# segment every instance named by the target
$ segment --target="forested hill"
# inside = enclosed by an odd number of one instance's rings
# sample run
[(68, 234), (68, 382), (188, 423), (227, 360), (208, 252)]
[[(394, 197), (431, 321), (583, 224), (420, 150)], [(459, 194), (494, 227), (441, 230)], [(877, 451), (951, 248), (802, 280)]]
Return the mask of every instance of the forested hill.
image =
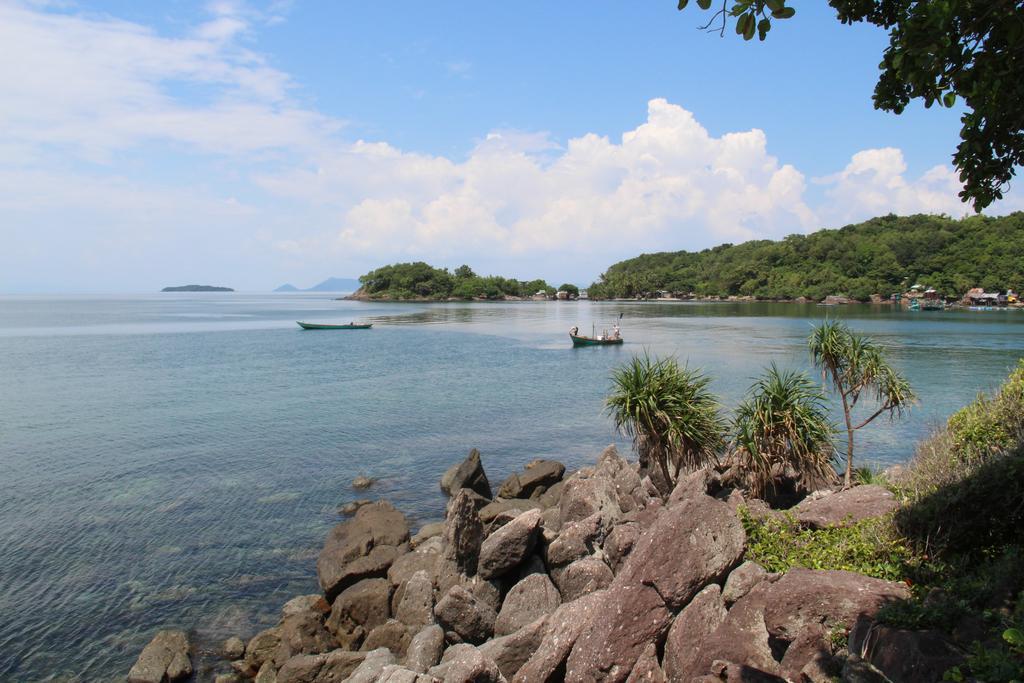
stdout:
[(591, 298), (631, 297), (660, 290), (701, 295), (739, 295), (767, 299), (822, 298), (835, 293), (866, 301), (873, 293), (887, 296), (915, 284), (933, 287), (945, 296), (960, 296), (972, 287), (984, 287), (987, 291), (1024, 288), (1024, 213), (1019, 212), (1003, 217), (972, 216), (960, 220), (928, 215), (900, 217), (889, 215), (835, 230), (823, 230), (807, 235), (791, 235), (779, 241), (759, 240), (735, 245), (727, 244), (698, 252), (667, 252), (643, 255), (612, 265), (590, 289)]

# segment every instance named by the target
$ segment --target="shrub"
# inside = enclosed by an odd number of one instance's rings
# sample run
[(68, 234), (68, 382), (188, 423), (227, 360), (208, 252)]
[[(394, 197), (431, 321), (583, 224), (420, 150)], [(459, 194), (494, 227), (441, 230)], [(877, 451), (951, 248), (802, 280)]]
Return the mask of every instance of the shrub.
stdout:
[(992, 397), (982, 394), (972, 403), (953, 414), (948, 421), (948, 428), (953, 440), (954, 449), (960, 459), (967, 461), (983, 458), (990, 454), (1003, 452), (1014, 447), (1024, 436), (1024, 360), (1021, 360), (1008, 378)]

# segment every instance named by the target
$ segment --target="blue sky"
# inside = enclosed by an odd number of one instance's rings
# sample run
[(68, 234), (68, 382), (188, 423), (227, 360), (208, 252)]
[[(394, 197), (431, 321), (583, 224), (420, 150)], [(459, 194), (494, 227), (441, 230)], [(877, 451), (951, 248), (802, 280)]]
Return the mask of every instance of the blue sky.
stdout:
[[(450, 267), (466, 261), (482, 272), (588, 283), (612, 262), (645, 251), (684, 249), (833, 227), (884, 213), (963, 213), (949, 159), (957, 141), (959, 111), (913, 107), (900, 117), (873, 110), (870, 97), (886, 35), (868, 26), (841, 26), (824, 3), (799, 4), (795, 19), (777, 23), (765, 43), (697, 31), (705, 15), (693, 7), (680, 14), (672, 2), (371, 3), (339, 2), (52, 2), (0, 0), (0, 39), (11, 55), (0, 67), (0, 232), (7, 247), (0, 255), (0, 291), (150, 291), (171, 283), (200, 282), (263, 291), (286, 281), (305, 287), (329, 276), (356, 276), (381, 263), (418, 259)], [(1020, 209), (1019, 195), (1012, 191), (993, 213)]]

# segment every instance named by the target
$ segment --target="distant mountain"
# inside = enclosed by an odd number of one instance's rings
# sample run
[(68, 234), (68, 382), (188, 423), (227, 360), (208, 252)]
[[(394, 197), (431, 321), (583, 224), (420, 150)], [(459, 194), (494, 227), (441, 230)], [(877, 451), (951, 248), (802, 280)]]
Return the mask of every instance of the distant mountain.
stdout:
[(161, 290), (163, 292), (233, 292), (234, 289), (226, 287), (190, 284), (190, 285), (166, 287)]
[(283, 285), (274, 290), (276, 292), (296, 292), (300, 291), (309, 292), (352, 292), (357, 290), (360, 286), (359, 280), (350, 278), (336, 278), (332, 277), (327, 279), (312, 287), (305, 289), (299, 289), (290, 284)]

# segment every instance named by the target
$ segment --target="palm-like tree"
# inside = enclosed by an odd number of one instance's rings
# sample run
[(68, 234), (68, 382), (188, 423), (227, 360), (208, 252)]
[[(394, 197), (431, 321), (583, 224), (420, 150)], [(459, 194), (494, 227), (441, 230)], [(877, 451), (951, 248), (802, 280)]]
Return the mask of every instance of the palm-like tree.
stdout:
[(833, 440), (835, 431), (829, 419), (823, 395), (804, 373), (779, 370), (773, 363), (762, 378), (757, 380), (737, 409), (734, 421), (736, 455), (741, 475), (753, 495), (762, 496), (774, 485), (775, 473), (789, 469), (794, 471), (805, 488), (812, 490), (824, 483), (837, 480), (833, 464), (835, 452)]
[(718, 402), (708, 389), (710, 379), (700, 372), (680, 365), (675, 358), (653, 359), (645, 353), (612, 372), (613, 390), (606, 400), (607, 409), (620, 432), (632, 438), (642, 466), (650, 473), (653, 482), (665, 494), (669, 493), (681, 471), (692, 471), (715, 461), (724, 444), (726, 424), (720, 413)]
[[(827, 321), (814, 328), (808, 342), (814, 364), (839, 395), (842, 403), (847, 434), (847, 446), (844, 485), (848, 488), (852, 482), (854, 445), (854, 432), (886, 412), (891, 419), (898, 417), (917, 399), (908, 381), (888, 363), (882, 348), (869, 338), (851, 331), (847, 325), (837, 321)], [(852, 413), (863, 396), (872, 400), (874, 409), (863, 421), (856, 422)]]

